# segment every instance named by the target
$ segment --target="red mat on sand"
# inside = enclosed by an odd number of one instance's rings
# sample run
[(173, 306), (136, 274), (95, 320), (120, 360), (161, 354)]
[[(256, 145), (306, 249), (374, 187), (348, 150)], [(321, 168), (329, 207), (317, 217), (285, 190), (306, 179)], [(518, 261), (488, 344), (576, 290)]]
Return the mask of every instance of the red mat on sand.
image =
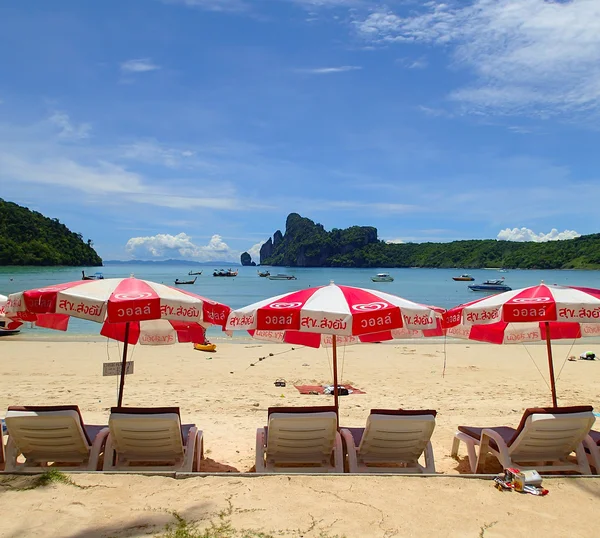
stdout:
[[(324, 394), (324, 386), (299, 385), (294, 387), (302, 394)], [(353, 390), (351, 394), (365, 394), (365, 392), (350, 385), (342, 385), (349, 390)]]

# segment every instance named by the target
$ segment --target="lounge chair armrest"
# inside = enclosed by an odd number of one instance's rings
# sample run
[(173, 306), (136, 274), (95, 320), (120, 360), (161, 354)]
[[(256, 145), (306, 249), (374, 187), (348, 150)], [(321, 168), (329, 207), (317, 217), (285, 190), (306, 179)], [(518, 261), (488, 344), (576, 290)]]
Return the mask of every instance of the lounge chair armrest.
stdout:
[(348, 457), (348, 472), (353, 473), (358, 472), (357, 455), (357, 448), (353, 437), (351, 433), (348, 429), (341, 429), (339, 432), (343, 441), (344, 447), (344, 452)]
[(591, 465), (595, 468), (595, 474), (600, 475), (600, 448), (594, 441), (589, 433), (583, 441), (583, 446), (589, 451), (590, 457), (590, 461)]
[(255, 472), (260, 473), (266, 472), (265, 459), (266, 437), (266, 429), (263, 427), (257, 429), (256, 438), (256, 451), (255, 468)]
[(498, 447), (499, 458), (500, 463), (504, 466), (510, 461), (510, 457), (506, 443), (502, 436), (492, 429), (483, 429), (481, 433), (479, 453), (477, 460), (476, 472), (482, 472), (483, 463), (487, 454), (490, 450), (490, 439), (494, 440)]
[(342, 440), (340, 433), (336, 432), (335, 436), (334, 453), (334, 464), (336, 473), (344, 473), (344, 465), (345, 457)]
[(110, 432), (109, 427), (104, 427), (97, 433), (93, 441), (88, 462), (87, 469), (93, 471), (98, 470), (98, 463), (100, 455), (105, 449), (106, 441)]
[(196, 461), (196, 445), (198, 438), (198, 428), (194, 426), (190, 428), (186, 442), (185, 448), (185, 452), (183, 465), (183, 469), (189, 472), (194, 471), (194, 465)]

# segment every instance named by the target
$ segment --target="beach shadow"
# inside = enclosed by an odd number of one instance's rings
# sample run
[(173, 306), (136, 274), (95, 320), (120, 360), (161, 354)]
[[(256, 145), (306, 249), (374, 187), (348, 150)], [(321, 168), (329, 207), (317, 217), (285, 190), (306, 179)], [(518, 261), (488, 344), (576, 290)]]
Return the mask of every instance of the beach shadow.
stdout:
[(211, 458), (205, 458), (201, 460), (200, 468), (200, 472), (217, 472), (236, 473), (240, 473), (239, 469), (234, 467), (217, 461)]
[[(163, 534), (166, 530), (167, 526), (176, 527), (178, 520), (178, 516), (183, 520), (191, 522), (203, 519), (209, 519), (215, 515), (213, 506), (208, 503), (200, 503), (178, 512), (176, 517), (173, 512), (168, 510), (145, 513), (141, 516), (102, 525), (94, 525), (70, 534), (60, 534), (64, 538), (126, 538), (146, 534), (154, 536)], [(22, 528), (17, 530), (10, 534), (2, 534), (7, 538), (19, 538), (30, 535), (32, 529), (25, 523)]]
[[(497, 474), (503, 471), (502, 467), (498, 460), (494, 457), (490, 455), (487, 456), (482, 472), (484, 474)], [(453, 458), (457, 464), (454, 468), (459, 474), (471, 474), (471, 471), (468, 456), (465, 455), (457, 458)]]

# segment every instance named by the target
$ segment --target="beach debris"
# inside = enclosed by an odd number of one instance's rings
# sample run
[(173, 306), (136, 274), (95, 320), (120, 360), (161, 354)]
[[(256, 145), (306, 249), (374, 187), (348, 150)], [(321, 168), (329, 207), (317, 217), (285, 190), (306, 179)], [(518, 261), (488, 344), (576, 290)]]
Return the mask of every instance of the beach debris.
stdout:
[(540, 496), (544, 496), (548, 494), (548, 490), (542, 487), (542, 478), (536, 470), (520, 470), (516, 468), (506, 468), (502, 474), (494, 478), (494, 487), (500, 491), (510, 491), (514, 490), (521, 493), (527, 493)]
[(259, 362), (263, 361), (269, 357), (273, 357), (273, 356), (282, 354), (287, 353), (291, 351), (294, 351), (295, 349), (293, 346), (291, 349), (277, 353), (270, 353), (266, 356), (262, 357), (259, 357), (257, 361), (253, 363), (250, 363), (250, 366), (254, 366)]
[(278, 387), (284, 387), (286, 386), (286, 382), (285, 379), (281, 378), (278, 378), (274, 383), (275, 386)]

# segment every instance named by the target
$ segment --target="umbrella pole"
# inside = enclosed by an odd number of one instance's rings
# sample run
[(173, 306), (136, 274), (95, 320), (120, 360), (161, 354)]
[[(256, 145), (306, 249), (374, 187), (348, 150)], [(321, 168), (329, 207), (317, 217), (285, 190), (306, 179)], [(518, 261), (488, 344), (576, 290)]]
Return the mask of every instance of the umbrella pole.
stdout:
[(339, 430), (339, 413), (338, 390), (338, 383), (337, 360), (337, 348), (336, 335), (333, 335), (332, 339), (333, 357), (333, 378), (334, 384), (334, 405), (336, 409), (336, 419), (338, 428)]
[(125, 378), (126, 366), (127, 359), (128, 341), (130, 324), (128, 321), (125, 326), (125, 330), (124, 347), (123, 352), (121, 373), (120, 384), (118, 398), (118, 407), (122, 406), (123, 395)]
[(558, 407), (557, 400), (556, 389), (554, 369), (552, 351), (550, 333), (550, 329), (549, 322), (545, 322), (546, 336), (546, 343), (548, 360), (550, 377), (551, 388), (552, 394), (552, 401), (553, 407)]

